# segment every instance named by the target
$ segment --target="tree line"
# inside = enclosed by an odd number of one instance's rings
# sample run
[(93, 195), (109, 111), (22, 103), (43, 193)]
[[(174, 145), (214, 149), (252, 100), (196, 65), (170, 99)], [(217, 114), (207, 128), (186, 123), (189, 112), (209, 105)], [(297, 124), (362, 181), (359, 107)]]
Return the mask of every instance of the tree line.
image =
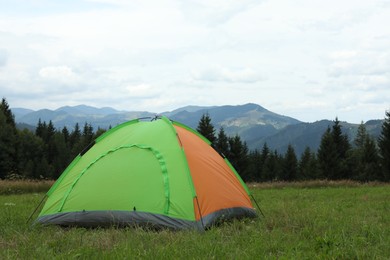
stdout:
[(385, 120), (382, 126), (382, 130), (378, 140), (369, 135), (363, 123), (359, 125), (356, 138), (351, 142), (346, 134), (342, 133), (342, 127), (338, 118), (333, 121), (333, 125), (328, 127), (322, 136), (320, 146), (317, 151), (311, 151), (308, 146), (299, 159), (292, 145), (288, 145), (287, 151), (282, 155), (275, 150), (271, 150), (265, 142), (259, 149), (249, 151), (246, 142), (242, 141), (239, 135), (227, 136), (222, 126), (217, 133), (208, 114), (204, 114), (198, 123), (197, 130), (208, 139), (219, 153), (228, 159), (243, 179), (247, 182), (280, 181), (294, 181), (320, 179), (336, 180), (345, 179), (360, 181), (390, 181), (390, 111), (387, 111)]
[[(266, 142), (258, 149), (250, 151), (239, 135), (228, 136), (222, 126), (217, 132), (209, 115), (205, 113), (200, 119), (196, 130), (207, 138), (221, 155), (227, 158), (246, 182), (277, 181), (293, 181), (317, 179), (327, 179), (331, 180), (344, 179), (349, 179), (361, 181), (390, 181), (390, 111), (387, 111), (380, 138), (376, 140), (368, 134), (363, 123), (359, 126), (356, 138), (351, 142), (346, 135), (342, 133), (341, 125), (336, 117), (333, 126), (329, 126), (322, 137), (320, 146), (317, 151), (312, 151), (308, 147), (299, 159), (292, 145), (289, 145), (287, 150), (283, 155), (269, 148)], [(35, 131), (17, 129), (13, 114), (5, 98), (3, 98), (0, 107), (0, 179), (26, 178), (31, 179), (57, 179), (74, 158), (95, 139), (107, 130), (99, 128), (95, 131), (91, 125), (87, 123), (81, 128), (77, 122), (71, 132), (66, 126), (61, 129), (56, 129), (51, 121), (47, 122), (38, 121)]]
[(35, 179), (57, 179), (69, 164), (84, 148), (106, 130), (98, 128), (95, 132), (91, 125), (86, 122), (82, 128), (76, 123), (74, 129), (70, 132), (66, 126), (59, 130), (55, 128), (51, 120), (47, 123), (39, 120), (36, 127), (35, 132), (26, 129), (22, 130), (17, 129), (14, 117), (5, 98), (3, 98), (0, 107), (0, 179), (16, 179), (20, 178)]

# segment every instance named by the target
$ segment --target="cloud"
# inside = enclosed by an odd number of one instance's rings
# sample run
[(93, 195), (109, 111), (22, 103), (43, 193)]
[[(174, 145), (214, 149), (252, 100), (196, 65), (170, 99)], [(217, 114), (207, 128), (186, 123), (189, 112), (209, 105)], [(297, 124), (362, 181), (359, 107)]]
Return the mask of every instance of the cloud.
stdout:
[(133, 98), (153, 98), (157, 96), (161, 93), (161, 91), (148, 84), (144, 84), (133, 85), (129, 85), (125, 87), (126, 93), (127, 91), (126, 96)]
[(186, 1), (181, 1), (180, 4), (182, 10), (186, 17), (191, 21), (195, 23), (210, 26), (216, 26), (225, 23), (231, 19), (235, 16), (259, 4), (264, 1), (244, 0), (239, 1), (231, 0), (218, 0), (214, 1), (202, 0), (190, 0)]
[(351, 75), (382, 75), (387, 74), (390, 70), (390, 51), (385, 52), (381, 51), (371, 50), (346, 50), (342, 51), (337, 51), (329, 54), (331, 62), (329, 70), (329, 76), (334, 77), (339, 77)]
[[(334, 118), (338, 109), (353, 107), (374, 113), (369, 107), (389, 106), (378, 98), (390, 99), (388, 87), (390, 83), (390, 32), (385, 25), (389, 24), (390, 10), (383, 1), (357, 0), (324, 2), (304, 0), (291, 1), (221, 0), (212, 1), (202, 0), (163, 0), (159, 1), (141, 0), (101, 0), (75, 1), (65, 4), (59, 0), (30, 1), (24, 8), (13, 2), (0, 10), (0, 90), (13, 106), (23, 106), (33, 108), (55, 108), (59, 106), (85, 103), (97, 106), (111, 106), (121, 109), (163, 111), (187, 105), (212, 105), (258, 103), (273, 111), (305, 119)], [(364, 112), (355, 111), (357, 117)]]
[(245, 68), (233, 69), (222, 67), (215, 67), (211, 68), (202, 70), (194, 70), (192, 73), (192, 77), (194, 80), (203, 81), (219, 82), (238, 83), (253, 83), (264, 80), (266, 79), (254, 70), (250, 68)]
[(59, 84), (73, 84), (77, 83), (80, 79), (78, 75), (76, 75), (70, 67), (63, 65), (61, 66), (52, 66), (41, 68), (39, 71), (39, 75), (43, 80), (47, 80)]
[(4, 49), (0, 49), (0, 67), (5, 66), (7, 62), (8, 56), (7, 51)]

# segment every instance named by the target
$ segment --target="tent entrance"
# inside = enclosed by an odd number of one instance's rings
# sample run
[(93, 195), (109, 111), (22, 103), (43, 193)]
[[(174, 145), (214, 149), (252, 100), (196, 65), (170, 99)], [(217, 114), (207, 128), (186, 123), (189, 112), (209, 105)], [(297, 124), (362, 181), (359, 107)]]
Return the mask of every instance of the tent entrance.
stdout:
[(110, 150), (92, 162), (84, 169), (80, 173), (64, 196), (59, 212), (66, 212), (68, 208), (74, 210), (76, 209), (88, 211), (95, 210), (118, 210), (147, 212), (169, 215), (170, 199), (169, 178), (164, 158), (161, 153), (149, 146), (137, 145), (125, 145), (114, 149)]

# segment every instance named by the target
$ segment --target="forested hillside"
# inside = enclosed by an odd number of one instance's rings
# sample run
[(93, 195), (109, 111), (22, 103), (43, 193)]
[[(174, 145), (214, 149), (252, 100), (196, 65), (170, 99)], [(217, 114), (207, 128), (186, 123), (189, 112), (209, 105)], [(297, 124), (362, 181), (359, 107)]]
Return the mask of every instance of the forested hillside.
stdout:
[[(250, 150), (246, 141), (238, 134), (228, 135), (223, 126), (216, 129), (212, 123), (213, 119), (208, 113), (200, 115), (197, 126), (197, 130), (211, 141), (216, 150), (228, 158), (245, 181), (269, 181), (282, 180), (289, 181), (315, 179), (350, 179), (362, 181), (390, 181), (390, 113), (386, 111), (386, 118), (382, 125), (379, 138), (373, 137), (367, 129), (367, 124), (360, 124), (353, 140), (346, 134), (340, 121), (336, 118), (322, 133), (318, 150), (311, 149), (308, 145), (299, 158), (293, 145), (289, 144), (285, 152), (281, 153), (271, 147), (264, 141), (259, 148)], [(21, 130), (17, 129), (15, 119), (7, 102), (3, 97), (0, 107), (0, 179), (20, 178), (41, 179), (56, 179), (73, 159), (78, 154), (96, 138), (107, 130), (106, 129), (96, 128), (87, 123), (81, 126), (76, 122), (70, 131), (68, 127), (56, 128), (50, 120), (48, 122), (39, 119), (34, 131), (27, 129)]]

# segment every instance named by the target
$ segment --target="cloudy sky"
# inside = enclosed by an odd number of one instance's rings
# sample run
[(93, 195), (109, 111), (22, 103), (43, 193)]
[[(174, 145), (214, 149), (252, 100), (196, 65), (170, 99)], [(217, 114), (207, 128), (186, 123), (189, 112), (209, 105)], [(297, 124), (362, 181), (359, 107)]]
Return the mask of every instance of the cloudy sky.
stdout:
[(274, 112), (309, 122), (337, 117), (342, 121), (359, 123), (371, 119), (384, 119), (386, 110), (390, 109), (390, 0), (294, 0), (154, 0), (0, 0), (0, 95), (6, 98), (11, 107), (22, 107), (34, 109), (48, 108), (53, 109), (66, 105), (84, 104), (99, 107), (109, 106), (121, 110), (145, 110), (153, 112), (162, 112), (188, 105), (233, 105), (249, 103), (256, 103)]

